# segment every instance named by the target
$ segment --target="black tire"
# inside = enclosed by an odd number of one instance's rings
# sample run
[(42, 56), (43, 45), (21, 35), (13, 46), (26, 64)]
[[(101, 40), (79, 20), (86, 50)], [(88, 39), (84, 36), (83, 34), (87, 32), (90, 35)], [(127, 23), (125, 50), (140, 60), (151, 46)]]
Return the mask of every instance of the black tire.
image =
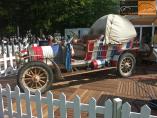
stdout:
[(121, 55), (119, 60), (117, 70), (118, 70), (118, 74), (123, 77), (128, 77), (132, 75), (134, 71), (136, 63), (136, 60), (133, 54), (129, 53), (125, 53)]
[(38, 90), (42, 93), (43, 93), (50, 89), (51, 85), (53, 81), (53, 73), (50, 67), (44, 63), (42, 62), (32, 62), (34, 61), (30, 62), (26, 64), (21, 68), (20, 69), (18, 73), (18, 75), (17, 82), (19, 86), (23, 91), (27, 88), (30, 92), (32, 94), (33, 94)]

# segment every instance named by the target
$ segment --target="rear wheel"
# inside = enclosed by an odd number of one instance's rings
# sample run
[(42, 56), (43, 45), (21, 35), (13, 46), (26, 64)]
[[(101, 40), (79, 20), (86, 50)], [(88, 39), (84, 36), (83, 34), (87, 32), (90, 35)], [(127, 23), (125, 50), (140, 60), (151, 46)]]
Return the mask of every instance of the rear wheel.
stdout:
[(18, 76), (18, 80), (17, 80), (19, 87), (23, 90), (27, 89), (26, 88), (33, 94), (38, 90), (42, 93), (46, 92), (51, 86), (53, 78), (53, 73), (50, 67), (45, 64), (46, 63), (38, 62), (30, 62), (26, 64), (19, 70)]
[(133, 74), (136, 62), (136, 60), (133, 54), (129, 53), (125, 53), (123, 54), (122, 54), (119, 60), (118, 65), (118, 71), (119, 75), (121, 75), (123, 77), (128, 77), (132, 75)]

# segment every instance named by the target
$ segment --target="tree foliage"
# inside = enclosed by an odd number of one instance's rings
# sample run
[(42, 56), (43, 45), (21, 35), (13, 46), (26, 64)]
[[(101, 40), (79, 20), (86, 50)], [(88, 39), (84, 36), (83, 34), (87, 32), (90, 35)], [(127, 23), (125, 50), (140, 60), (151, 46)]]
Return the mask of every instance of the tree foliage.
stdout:
[(17, 25), (20, 27), (20, 31), (24, 33), (28, 30), (30, 29), (35, 33), (39, 33), (40, 31), (49, 32), (54, 32), (57, 30), (62, 31), (66, 28), (81, 27), (90, 27), (91, 24), (97, 19), (102, 16), (106, 14), (113, 13), (118, 13), (117, 7), (118, 5), (118, 1), (116, 0), (1, 0), (0, 3), (0, 31), (4, 31), (9, 28), (14, 29), (10, 27), (16, 27)]

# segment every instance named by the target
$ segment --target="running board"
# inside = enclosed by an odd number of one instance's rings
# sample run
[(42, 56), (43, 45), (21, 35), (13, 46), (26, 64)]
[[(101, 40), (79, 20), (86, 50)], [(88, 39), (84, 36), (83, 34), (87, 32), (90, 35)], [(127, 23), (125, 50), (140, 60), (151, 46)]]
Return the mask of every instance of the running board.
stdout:
[(107, 67), (105, 68), (98, 69), (92, 70), (80, 70), (72, 72), (70, 72), (62, 73), (62, 76), (65, 77), (70, 77), (71, 76), (85, 74), (90, 73), (97, 72), (105, 70), (116, 69), (116, 67)]

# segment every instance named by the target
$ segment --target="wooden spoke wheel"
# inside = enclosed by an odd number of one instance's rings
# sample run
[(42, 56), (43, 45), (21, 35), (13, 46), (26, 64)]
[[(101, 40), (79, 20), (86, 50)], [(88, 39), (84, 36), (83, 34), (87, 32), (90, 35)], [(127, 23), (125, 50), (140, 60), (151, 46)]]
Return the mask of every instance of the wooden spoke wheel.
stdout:
[(124, 77), (128, 77), (131, 76), (134, 70), (135, 65), (136, 61), (134, 55), (130, 53), (125, 53), (122, 55), (121, 56), (119, 60), (118, 67), (118, 71), (120, 75)]
[(36, 91), (37, 90), (41, 91), (41, 93), (43, 93), (48, 90), (51, 85), (53, 79), (53, 75), (52, 71), (50, 67), (44, 63), (40, 62), (30, 62), (28, 63), (22, 67), (19, 71), (18, 83), (21, 89), (24, 90), (27, 88), (27, 89), (31, 91), (30, 92), (34, 94)]

